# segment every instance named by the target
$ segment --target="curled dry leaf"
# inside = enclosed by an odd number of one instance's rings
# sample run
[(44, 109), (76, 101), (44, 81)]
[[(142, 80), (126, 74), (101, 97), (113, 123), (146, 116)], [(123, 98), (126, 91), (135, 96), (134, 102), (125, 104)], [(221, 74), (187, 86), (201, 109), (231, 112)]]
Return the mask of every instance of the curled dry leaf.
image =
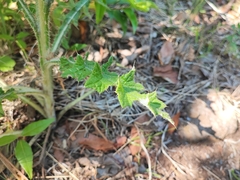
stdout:
[(118, 148), (122, 146), (126, 143), (127, 139), (127, 137), (125, 136), (118, 136), (116, 139), (116, 143), (114, 144), (116, 148)]
[[(209, 136), (213, 136), (218, 138), (223, 139), (229, 135), (233, 134), (236, 132), (238, 125), (238, 120), (237, 115), (235, 110), (236, 108), (234, 105), (233, 100), (229, 92), (219, 92), (215, 90), (211, 89), (208, 92), (206, 99), (201, 97), (201, 99), (197, 98), (190, 107), (188, 114), (191, 119), (190, 123), (182, 128), (179, 128), (179, 135), (187, 139), (196, 141), (204, 139)], [(196, 135), (193, 140), (193, 134)]]
[(86, 138), (85, 136), (85, 132), (81, 132), (77, 134), (77, 139), (76, 139), (74, 144), (76, 147), (78, 143), (79, 144), (85, 146), (87, 148), (93, 149), (99, 151), (97, 150), (104, 151), (115, 150), (115, 148), (112, 142), (99, 137), (90, 133)]
[(184, 41), (180, 43), (176, 49), (176, 55), (180, 56), (181, 59), (185, 61), (193, 61), (195, 58), (195, 51), (191, 44), (187, 42), (189, 41), (188, 40), (184, 40)]
[(176, 84), (178, 83), (178, 73), (172, 69), (172, 68), (171, 64), (168, 65), (160, 67), (154, 67), (153, 70), (153, 76), (157, 77), (161, 77), (167, 81), (171, 83)]
[(166, 131), (170, 134), (171, 134), (175, 131), (178, 126), (179, 122), (180, 112), (179, 112), (172, 117), (172, 121), (174, 122), (174, 126), (173, 124), (169, 122), (168, 125), (168, 131)]
[(127, 59), (131, 62), (132, 62), (140, 55), (146, 52), (151, 48), (149, 47), (151, 46), (145, 45), (141, 47), (136, 49), (130, 56), (126, 56)]
[(187, 18), (187, 14), (183, 11), (182, 11), (178, 13), (173, 20), (175, 24), (180, 24), (184, 22)]
[(175, 54), (174, 48), (171, 42), (167, 41), (166, 41), (161, 48), (158, 54), (158, 57), (161, 65), (166, 65), (170, 64), (174, 57), (174, 52)]

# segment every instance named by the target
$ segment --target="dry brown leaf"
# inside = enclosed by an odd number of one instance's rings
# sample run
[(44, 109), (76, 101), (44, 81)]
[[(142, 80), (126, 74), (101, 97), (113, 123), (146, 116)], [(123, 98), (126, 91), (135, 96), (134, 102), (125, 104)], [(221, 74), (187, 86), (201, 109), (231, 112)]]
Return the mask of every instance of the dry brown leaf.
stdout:
[(163, 45), (158, 53), (158, 57), (161, 65), (165, 65), (170, 64), (174, 57), (174, 52), (175, 54), (174, 48), (172, 43), (168, 41), (166, 41)]
[(180, 43), (176, 49), (176, 54), (182, 58), (180, 59), (183, 59), (185, 61), (193, 61), (195, 58), (195, 51), (191, 44), (188, 43), (188, 40), (184, 40), (184, 41)]
[(178, 126), (179, 122), (180, 112), (179, 112), (172, 117), (172, 121), (174, 122), (174, 126), (173, 124), (169, 122), (168, 125), (168, 133), (171, 134), (175, 131)]
[(88, 23), (85, 21), (83, 21), (79, 20), (78, 23), (78, 25), (80, 33), (80, 42), (82, 43), (86, 42), (89, 29)]
[(56, 148), (54, 148), (54, 151), (53, 156), (54, 156), (57, 161), (58, 159), (58, 162), (63, 162), (64, 158), (64, 154), (63, 153), (60, 149)]
[(191, 47), (189, 47), (188, 56), (187, 54), (186, 60), (193, 61), (195, 58), (195, 50)]
[(184, 22), (187, 18), (187, 14), (183, 11), (181, 11), (181, 13), (180, 11), (174, 19), (173, 19), (175, 24), (179, 24), (183, 23), (183, 20)]
[(151, 118), (152, 117), (148, 116), (148, 114), (144, 114), (140, 116), (133, 122), (135, 123), (142, 124), (149, 121)]
[(93, 165), (89, 159), (90, 158), (84, 157), (80, 158), (79, 157), (78, 162), (83, 166), (89, 166), (87, 167), (93, 166)]
[[(131, 129), (131, 133), (130, 137), (132, 141), (132, 142), (129, 146), (130, 151), (132, 155), (135, 155), (141, 151), (140, 138), (140, 136), (136, 127), (134, 125)], [(145, 144), (145, 140), (144, 138), (144, 142)]]
[(127, 59), (131, 62), (132, 62), (140, 55), (146, 52), (151, 48), (149, 47), (151, 46), (145, 45), (141, 47), (136, 49), (130, 56), (126, 56)]
[(201, 20), (199, 16), (200, 15), (194, 15), (194, 21), (196, 24), (200, 24)]
[(104, 139), (90, 133), (87, 137), (84, 137), (85, 133), (83, 132), (77, 134), (77, 138), (76, 142), (81, 145), (85, 146), (87, 148), (93, 149), (99, 151), (97, 150), (104, 151), (115, 150), (115, 148), (112, 142), (111, 141), (107, 141)]
[(172, 69), (172, 67), (170, 63), (169, 65), (160, 67), (154, 67), (153, 70), (153, 76), (157, 77), (161, 77), (167, 81), (171, 83), (176, 84), (178, 83), (178, 73)]
[(127, 137), (125, 136), (118, 136), (116, 139), (116, 143), (114, 144), (116, 148), (118, 148), (122, 146), (126, 143), (127, 139)]
[(119, 49), (118, 52), (119, 53), (124, 57), (129, 56), (133, 54), (134, 53), (127, 49)]

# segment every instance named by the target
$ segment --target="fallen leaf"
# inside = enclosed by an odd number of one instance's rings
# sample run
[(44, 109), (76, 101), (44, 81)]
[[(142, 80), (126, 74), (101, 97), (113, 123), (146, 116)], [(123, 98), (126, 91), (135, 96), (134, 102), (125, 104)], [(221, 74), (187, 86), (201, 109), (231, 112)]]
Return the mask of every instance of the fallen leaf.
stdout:
[(130, 61), (131, 62), (132, 62), (140, 55), (146, 52), (150, 49), (150, 46), (146, 45), (145, 45), (141, 47), (136, 49), (131, 55), (125, 57)]
[(232, 0), (230, 1), (226, 4), (218, 8), (219, 13), (218, 11), (218, 13), (223, 14), (227, 13), (232, 7), (235, 1), (236, 0)]
[(116, 143), (114, 144), (116, 148), (118, 148), (122, 146), (126, 143), (127, 139), (127, 137), (125, 136), (118, 136), (116, 139)]
[(80, 42), (82, 43), (86, 42), (87, 38), (87, 36), (89, 29), (88, 25), (86, 21), (79, 20), (78, 23), (78, 25), (80, 33)]
[(200, 15), (194, 15), (194, 21), (196, 24), (200, 24), (201, 20), (199, 16)]
[(172, 43), (168, 41), (166, 41), (161, 48), (158, 54), (158, 57), (161, 65), (165, 65), (170, 64), (173, 59), (175, 51), (174, 53), (174, 49)]
[(168, 132), (170, 135), (175, 131), (178, 126), (179, 122), (180, 112), (179, 112), (172, 117), (172, 121), (174, 122), (174, 126), (173, 124), (169, 122), (168, 125)]
[[(129, 146), (130, 151), (132, 155), (135, 155), (140, 152), (142, 148), (141, 149), (140, 140), (140, 134), (139, 134), (137, 129), (134, 125), (131, 129), (130, 137), (132, 141), (132, 142)], [(144, 144), (146, 142), (145, 138), (144, 140)]]
[(133, 52), (129, 51), (131, 50), (125, 49), (122, 49), (118, 50), (118, 53), (122, 55), (124, 57), (132, 55)]
[(79, 157), (78, 162), (83, 166), (89, 166), (87, 167), (92, 166), (93, 166), (93, 165), (89, 159), (90, 158), (84, 157), (80, 158)]
[(84, 137), (85, 133), (86, 132), (81, 132), (76, 135), (77, 137), (74, 144), (75, 144), (75, 146), (78, 144), (85, 146), (87, 148), (93, 149), (99, 151), (103, 151), (105, 152), (111, 150), (115, 150), (114, 144), (111, 141), (107, 140), (104, 139), (90, 133), (89, 133), (87, 137)]
[(64, 154), (63, 153), (60, 149), (56, 148), (54, 148), (54, 151), (53, 156), (54, 156), (57, 161), (58, 159), (58, 162), (63, 162), (64, 158)]
[(176, 49), (176, 55), (180, 56), (182, 60), (183, 59), (185, 61), (193, 61), (195, 58), (195, 51), (191, 44), (188, 43), (188, 40), (184, 40), (184, 41), (180, 43)]
[(121, 62), (121, 64), (123, 67), (127, 66), (129, 62), (127, 58), (123, 58)]
[(174, 23), (176, 24), (180, 24), (184, 22), (187, 18), (187, 14), (183, 11), (181, 11), (181, 13), (180, 11), (174, 19)]
[(168, 65), (160, 67), (154, 67), (153, 70), (153, 76), (157, 77), (161, 77), (167, 81), (171, 83), (176, 84), (178, 83), (178, 73), (172, 69), (172, 68), (171, 64), (168, 64)]
[(149, 121), (151, 118), (147, 115), (149, 114), (144, 114), (140, 116), (133, 122), (135, 123), (142, 124), (146, 122), (150, 122)]

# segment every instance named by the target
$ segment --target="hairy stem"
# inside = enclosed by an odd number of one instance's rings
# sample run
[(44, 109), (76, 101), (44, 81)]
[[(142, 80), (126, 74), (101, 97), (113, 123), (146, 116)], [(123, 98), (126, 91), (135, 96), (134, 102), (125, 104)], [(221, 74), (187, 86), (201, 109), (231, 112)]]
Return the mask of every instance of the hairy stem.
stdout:
[(45, 96), (44, 108), (46, 113), (47, 118), (54, 118), (56, 119), (54, 106), (55, 102), (53, 96), (53, 82), (52, 69), (47, 67), (47, 59), (49, 55), (48, 47), (49, 43), (48, 30), (49, 32), (48, 26), (48, 22), (46, 22), (46, 18), (47, 16), (43, 14), (46, 13), (45, 8), (45, 4), (43, 0), (37, 0), (36, 3), (36, 10), (37, 8), (36, 15), (37, 19), (38, 17), (39, 33), (39, 40), (38, 44), (39, 48), (39, 57), (42, 80), (43, 92)]

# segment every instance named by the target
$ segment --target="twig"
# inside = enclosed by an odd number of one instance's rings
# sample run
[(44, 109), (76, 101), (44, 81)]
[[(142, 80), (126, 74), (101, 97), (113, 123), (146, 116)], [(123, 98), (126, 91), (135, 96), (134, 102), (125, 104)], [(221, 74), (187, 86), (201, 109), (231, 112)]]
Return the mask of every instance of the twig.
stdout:
[(40, 165), (38, 164), (42, 163), (42, 161), (45, 155), (47, 142), (48, 142), (51, 131), (54, 124), (51, 124), (48, 128), (45, 138), (43, 144), (42, 150), (40, 155), (39, 160), (36, 164), (36, 165)]
[[(96, 112), (91, 112), (93, 113), (90, 113), (86, 115), (79, 121), (78, 120), (79, 124), (77, 126), (69, 136), (68, 139), (69, 140), (78, 129), (80, 126), (88, 116), (92, 115)], [(88, 120), (91, 121), (95, 119), (90, 119), (92, 120)]]
[(201, 167), (205, 170), (217, 179), (220, 180), (222, 179), (220, 178), (215, 174), (208, 169), (204, 166)]
[(105, 141), (108, 141), (107, 137), (100, 131), (97, 125), (97, 119), (95, 115), (94, 117), (94, 121), (92, 123), (95, 129), (96, 131), (97, 129), (97, 131), (102, 137)]
[(146, 154), (146, 158), (148, 163), (148, 172), (149, 178), (147, 179), (152, 180), (152, 172), (151, 161), (150, 156), (144, 144), (143, 138), (144, 139), (143, 135), (139, 130), (137, 126), (135, 124), (135, 126), (138, 131), (139, 136), (140, 134), (140, 143), (141, 147), (145, 153)]

